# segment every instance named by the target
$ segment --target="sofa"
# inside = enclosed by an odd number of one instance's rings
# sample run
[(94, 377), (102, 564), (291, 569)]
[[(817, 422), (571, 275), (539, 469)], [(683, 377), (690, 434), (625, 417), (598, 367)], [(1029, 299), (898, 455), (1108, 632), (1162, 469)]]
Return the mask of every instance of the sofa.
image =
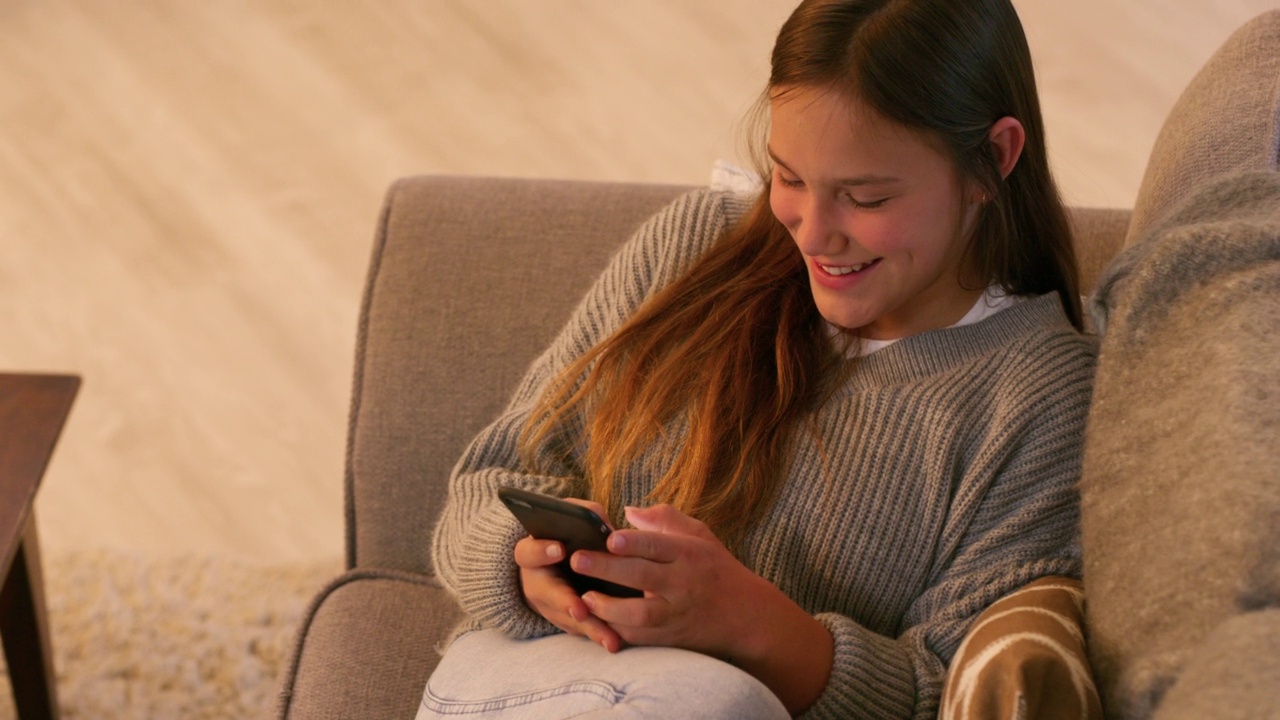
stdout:
[[(1101, 336), (1099, 371), (1081, 485), (1085, 573), (1081, 640), (1110, 718), (1279, 717), (1280, 609), (1280, 462), (1280, 385), (1277, 381), (1280, 255), (1253, 248), (1251, 259), (1193, 275), (1178, 275), (1177, 255), (1159, 253), (1170, 233), (1186, 240), (1185, 227), (1214, 226), (1213, 205), (1242, 174), (1262, 184), (1276, 173), (1280, 131), (1280, 10), (1256, 18), (1232, 36), (1186, 89), (1157, 140), (1134, 208), (1071, 208), (1084, 288), (1098, 288), (1090, 302)], [(420, 176), (393, 183), (378, 222), (359, 323), (345, 472), (346, 571), (319, 592), (306, 616), (281, 686), (279, 719), (411, 718), (459, 610), (432, 576), (429, 546), (451, 468), (472, 436), (498, 414), (527, 366), (550, 341), (615, 248), (648, 216), (689, 188), (684, 186), (501, 178)], [(1263, 200), (1207, 233), (1213, 238), (1243, 223), (1264, 237), (1280, 206)], [(1200, 329), (1170, 320), (1183, 307), (1209, 302), (1221, 321)], [(1054, 712), (1055, 702), (1021, 699), (1027, 717)], [(1233, 474), (1247, 475), (1250, 496), (1232, 498)], [(1217, 445), (1205, 456), (1179, 442), (1190, 437)], [(1195, 286), (1176, 293), (1160, 281), (1171, 273)], [(1186, 347), (1211, 356), (1222, 374), (1198, 365)], [(1168, 314), (1135, 312), (1135, 305), (1167, 303)], [(1249, 709), (1246, 714), (1228, 712), (1233, 701)]]

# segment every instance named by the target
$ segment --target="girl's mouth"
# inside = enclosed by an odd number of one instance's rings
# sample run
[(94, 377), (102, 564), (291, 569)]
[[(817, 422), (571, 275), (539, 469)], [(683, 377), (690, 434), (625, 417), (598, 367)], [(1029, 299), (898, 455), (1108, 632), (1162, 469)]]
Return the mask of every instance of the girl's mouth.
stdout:
[(879, 263), (881, 259), (880, 257), (870, 261), (853, 265), (840, 266), (815, 263), (822, 271), (832, 276), (838, 277), (860, 272), (865, 270)]

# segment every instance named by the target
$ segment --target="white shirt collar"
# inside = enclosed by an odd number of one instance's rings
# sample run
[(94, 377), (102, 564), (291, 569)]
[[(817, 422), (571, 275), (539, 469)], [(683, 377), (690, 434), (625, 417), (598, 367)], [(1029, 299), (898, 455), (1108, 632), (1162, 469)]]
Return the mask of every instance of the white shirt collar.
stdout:
[[(957, 322), (948, 328), (954, 328), (977, 323), (1021, 302), (1027, 298), (1023, 296), (1006, 294), (1004, 290), (997, 286), (989, 286), (965, 315)], [(896, 343), (900, 338), (885, 340), (862, 339), (851, 348), (851, 355), (865, 356)]]

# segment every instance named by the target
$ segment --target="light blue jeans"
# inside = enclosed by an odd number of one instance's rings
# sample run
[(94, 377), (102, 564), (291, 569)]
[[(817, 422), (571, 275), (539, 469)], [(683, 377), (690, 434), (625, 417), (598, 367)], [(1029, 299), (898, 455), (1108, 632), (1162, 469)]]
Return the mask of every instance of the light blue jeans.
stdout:
[(620, 720), (646, 718), (666, 720), (732, 718), (736, 720), (783, 720), (791, 717), (777, 697), (754, 677), (731, 665), (702, 654), (672, 648), (632, 647), (613, 655), (584, 638), (560, 634), (532, 640), (513, 640), (494, 630), (471, 631), (455, 640), (428, 681), (416, 718), (507, 719), (615, 718)]

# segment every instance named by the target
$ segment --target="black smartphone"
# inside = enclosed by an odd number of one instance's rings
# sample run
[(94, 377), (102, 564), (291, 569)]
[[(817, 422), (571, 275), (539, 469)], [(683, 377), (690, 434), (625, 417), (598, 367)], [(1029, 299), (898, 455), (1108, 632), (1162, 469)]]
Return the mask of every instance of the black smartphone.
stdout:
[(643, 593), (633, 588), (578, 574), (570, 568), (569, 559), (577, 550), (608, 552), (606, 542), (610, 529), (607, 523), (589, 509), (552, 496), (506, 487), (498, 489), (498, 497), (521, 523), (531, 536), (540, 539), (556, 540), (564, 544), (565, 558), (560, 565), (571, 586), (580, 594), (593, 590), (617, 597), (641, 597)]

